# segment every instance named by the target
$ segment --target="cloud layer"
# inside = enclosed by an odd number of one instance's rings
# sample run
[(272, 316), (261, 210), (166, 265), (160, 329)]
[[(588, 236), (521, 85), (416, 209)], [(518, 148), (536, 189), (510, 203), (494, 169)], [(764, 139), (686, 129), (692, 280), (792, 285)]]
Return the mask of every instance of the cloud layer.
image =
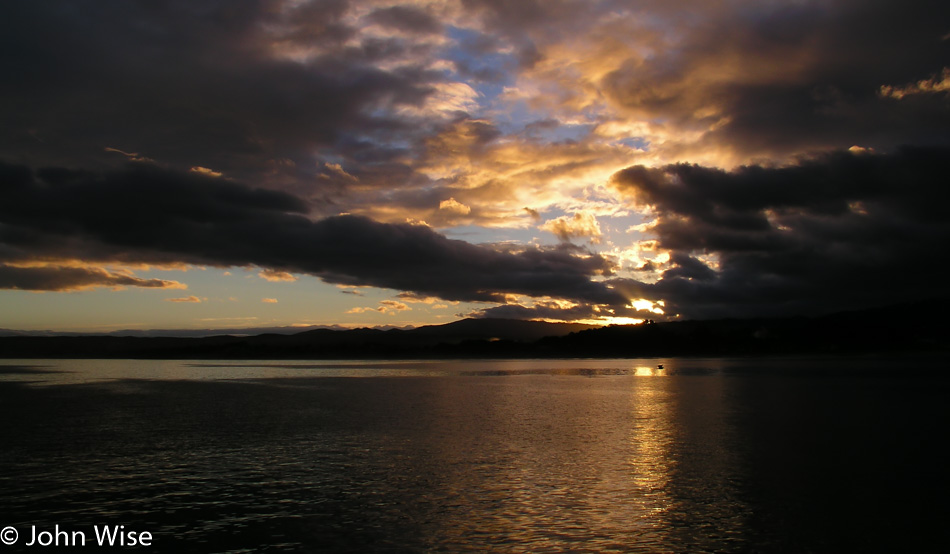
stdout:
[[(568, 319), (600, 316), (642, 316), (633, 300), (665, 301), (666, 313), (702, 317), (813, 312), (942, 295), (946, 278), (937, 259), (950, 245), (950, 226), (943, 215), (950, 195), (943, 183), (950, 170), (950, 150), (907, 148), (892, 155), (836, 151), (783, 167), (745, 166), (731, 171), (679, 163), (657, 168), (633, 166), (618, 172), (610, 182), (634, 207), (650, 209), (656, 218), (647, 230), (656, 239), (655, 251), (668, 253), (666, 260), (652, 263), (659, 278), (652, 282), (616, 275), (617, 262), (567, 244), (550, 248), (480, 245), (449, 239), (425, 226), (381, 223), (354, 215), (310, 220), (304, 202), (286, 193), (257, 189), (222, 179), (135, 164), (121, 171), (102, 174), (6, 165), (0, 171), (0, 247), (4, 287), (34, 290), (70, 290), (92, 285), (162, 287), (177, 286), (174, 282), (140, 279), (89, 267), (58, 267), (67, 259), (90, 263), (183, 263), (222, 266), (260, 266), (263, 275), (287, 280), (294, 273), (306, 273), (339, 285), (380, 287), (452, 300), (506, 303), (487, 314)], [(532, 303), (507, 302), (512, 295), (537, 299)]]
[(801, 153), (859, 145), (887, 151), (901, 144), (947, 145), (948, 112), (945, 79), (950, 53), (946, 24), (950, 8), (935, 2), (680, 2), (676, 3), (561, 0), (539, 4), (480, 0), (392, 2), (329, 0), (237, 0), (226, 4), (198, 1), (147, 2), (108, 0), (78, 7), (66, 0), (0, 6), (0, 69), (7, 83), (0, 95), (0, 156), (33, 165), (109, 168), (125, 157), (156, 160), (177, 169), (195, 168), (271, 188), (282, 188), (311, 201), (318, 214), (357, 213), (383, 221), (423, 220), (440, 227), (468, 223), (524, 227), (532, 223), (523, 209), (571, 211), (585, 189), (639, 158), (650, 164), (689, 161), (726, 167), (761, 159), (788, 160)]
[(730, 172), (686, 164), (671, 165), (660, 168), (631, 167), (616, 174), (612, 183), (637, 203), (653, 206), (658, 217), (650, 230), (659, 238), (659, 247), (674, 253), (662, 278), (649, 291), (673, 304), (670, 308), (696, 316), (796, 313), (812, 311), (817, 307), (842, 308), (939, 296), (946, 293), (946, 276), (937, 258), (950, 246), (950, 226), (944, 213), (950, 194), (944, 183), (950, 169), (950, 149), (905, 149), (893, 155), (839, 152), (818, 156), (788, 167), (774, 168), (747, 165)]
[[(422, 225), (380, 223), (359, 216), (338, 216), (317, 220), (307, 218), (305, 202), (287, 193), (251, 188), (245, 185), (189, 172), (176, 172), (145, 164), (134, 164), (123, 170), (101, 174), (48, 168), (34, 172), (23, 166), (0, 165), (0, 261), (7, 263), (74, 259), (102, 263), (183, 263), (224, 267), (254, 265), (265, 268), (262, 275), (283, 278), (290, 272), (311, 274), (331, 283), (355, 286), (373, 286), (436, 296), (447, 300), (503, 301), (506, 294), (584, 299), (590, 302), (614, 302), (618, 296), (590, 278), (610, 273), (612, 266), (605, 258), (571, 248), (495, 247), (449, 239)], [(18, 288), (34, 289), (28, 282), (29, 270), (22, 270)]]
[(647, 231), (657, 238), (652, 250), (667, 254), (662, 261), (648, 263), (658, 276), (656, 281), (617, 277), (605, 282), (627, 299), (644, 299), (663, 304), (637, 306), (637, 302), (599, 306), (585, 301), (567, 305), (544, 301), (506, 305), (482, 311), (483, 315), (502, 317), (573, 319), (609, 316), (658, 318), (645, 310), (661, 307), (667, 316), (694, 318), (768, 316), (817, 313), (943, 297), (946, 293), (946, 273), (941, 262), (942, 253), (950, 249), (950, 224), (944, 214), (950, 195), (944, 181), (950, 172), (950, 149), (905, 148), (890, 156), (860, 152), (835, 152), (812, 157), (784, 167), (744, 166), (731, 171), (688, 164), (674, 164), (656, 168), (634, 165), (615, 174), (611, 183), (635, 206), (648, 207), (655, 216)]

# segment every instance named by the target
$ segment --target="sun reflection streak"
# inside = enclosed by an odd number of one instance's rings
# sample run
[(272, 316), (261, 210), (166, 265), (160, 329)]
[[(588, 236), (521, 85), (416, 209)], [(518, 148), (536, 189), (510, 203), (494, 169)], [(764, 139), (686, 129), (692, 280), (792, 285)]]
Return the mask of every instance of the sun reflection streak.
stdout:
[[(667, 380), (638, 380), (634, 382), (632, 398), (632, 426), (630, 438), (630, 448), (631, 456), (627, 462), (632, 474), (630, 479), (637, 492), (634, 497), (635, 507), (634, 514), (638, 527), (644, 526), (644, 533), (654, 529), (664, 520), (663, 516), (673, 503), (668, 489), (672, 478), (671, 463), (673, 458), (671, 451), (674, 440), (671, 401)], [(637, 376), (652, 376), (666, 374), (664, 369), (639, 366), (635, 371)]]
[(642, 377), (665, 376), (667, 375), (666, 370), (662, 365), (655, 367), (643, 366), (639, 366), (635, 367), (633, 373), (635, 376)]

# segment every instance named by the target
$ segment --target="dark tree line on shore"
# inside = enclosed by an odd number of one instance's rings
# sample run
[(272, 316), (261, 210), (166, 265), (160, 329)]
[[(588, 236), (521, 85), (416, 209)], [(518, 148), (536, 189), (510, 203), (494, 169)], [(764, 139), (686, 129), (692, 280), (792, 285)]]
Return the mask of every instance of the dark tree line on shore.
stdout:
[(949, 345), (945, 315), (950, 302), (934, 301), (907, 306), (882, 308), (813, 317), (666, 322), (647, 321), (642, 324), (604, 327), (499, 319), (470, 319), (439, 326), (429, 326), (408, 330), (393, 329), (315, 330), (294, 335), (220, 336), (197, 338), (109, 336), (22, 336), (0, 337), (0, 358), (143, 358), (194, 359), (310, 359), (519, 358), (785, 355), (947, 351)]

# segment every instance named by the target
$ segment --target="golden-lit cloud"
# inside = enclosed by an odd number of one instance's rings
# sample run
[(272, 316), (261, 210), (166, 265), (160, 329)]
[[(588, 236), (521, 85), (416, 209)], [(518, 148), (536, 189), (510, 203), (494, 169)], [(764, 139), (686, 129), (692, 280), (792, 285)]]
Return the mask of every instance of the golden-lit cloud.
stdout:
[(128, 152), (115, 148), (110, 147), (106, 147), (103, 149), (105, 152), (116, 153), (126, 157), (129, 161), (136, 162), (155, 162), (152, 159), (134, 152)]
[(190, 168), (191, 172), (206, 176), (211, 177), (217, 178), (222, 176), (223, 174), (208, 168), (200, 166), (195, 166)]
[(479, 94), (469, 85), (463, 82), (450, 82), (448, 83), (436, 83), (432, 85), (434, 92), (428, 96), (424, 104), (420, 107), (404, 106), (399, 109), (398, 113), (415, 118), (426, 118), (435, 117), (450, 118), (459, 114), (477, 110)]
[(398, 299), (408, 303), (413, 303), (434, 304), (440, 300), (436, 297), (420, 295), (410, 292), (402, 292), (396, 295)]
[(457, 201), (453, 198), (450, 198), (439, 203), (439, 209), (461, 215), (467, 215), (471, 212), (471, 208)]
[[(643, 154), (635, 148), (592, 140), (553, 144), (519, 135), (502, 136), (497, 128), (486, 120), (462, 119), (446, 127), (426, 141), (421, 157), (413, 164), (417, 172), (440, 184), (436, 187), (409, 187), (389, 193), (391, 202), (383, 203), (372, 201), (373, 196), (352, 206), (353, 212), (385, 221), (423, 220), (438, 228), (460, 225), (481, 225), (491, 227), (530, 227), (540, 212), (555, 209), (574, 212), (582, 209), (603, 214), (621, 212), (627, 209), (610, 196), (614, 193), (604, 186), (612, 173)], [(602, 197), (599, 201), (591, 197), (594, 190)], [(436, 193), (442, 198), (431, 199)], [(368, 189), (367, 194), (376, 194)]]
[(373, 311), (385, 314), (394, 314), (403, 311), (409, 311), (413, 308), (404, 303), (392, 300), (384, 300), (379, 302), (378, 306), (374, 308), (370, 307), (355, 307), (350, 309), (345, 312), (347, 314), (360, 314)]
[[(325, 163), (324, 168), (330, 173), (343, 178), (348, 181), (355, 182), (359, 181), (358, 178), (345, 171), (341, 165), (337, 163)], [(322, 177), (328, 177), (325, 173)]]
[(207, 300), (206, 298), (201, 298), (191, 295), (193, 296), (174, 298), (167, 298), (163, 300), (167, 302), (178, 303), (201, 303)]
[(268, 269), (264, 269), (258, 273), (258, 276), (263, 279), (272, 282), (292, 282), (297, 281), (297, 277), (290, 273), (283, 271)]
[(929, 79), (925, 79), (903, 86), (895, 86), (887, 85), (881, 86), (880, 91), (881, 96), (894, 98), (900, 100), (908, 96), (923, 94), (931, 94), (941, 92), (950, 92), (950, 67), (944, 67), (941, 73), (933, 76)]
[(390, 300), (384, 300), (379, 303), (383, 311), (407, 311), (412, 309), (404, 303), (396, 301)]
[(578, 212), (571, 216), (564, 216), (544, 222), (539, 228), (554, 234), (563, 241), (569, 241), (574, 238), (586, 238), (595, 244), (600, 242), (600, 238), (602, 234), (600, 226), (595, 216), (588, 212)]
[(263, 303), (274, 304), (278, 303), (278, 299), (274, 298), (266, 298), (266, 297), (261, 299), (262, 304)]
[(101, 288), (120, 290), (126, 287), (133, 287), (153, 289), (187, 289), (187, 285), (177, 281), (160, 279), (144, 279), (136, 276), (131, 269), (122, 266), (112, 267), (105, 267), (77, 260), (26, 260), (24, 261), (11, 261), (0, 263), (0, 289), (26, 290), (41, 292), (71, 292)]

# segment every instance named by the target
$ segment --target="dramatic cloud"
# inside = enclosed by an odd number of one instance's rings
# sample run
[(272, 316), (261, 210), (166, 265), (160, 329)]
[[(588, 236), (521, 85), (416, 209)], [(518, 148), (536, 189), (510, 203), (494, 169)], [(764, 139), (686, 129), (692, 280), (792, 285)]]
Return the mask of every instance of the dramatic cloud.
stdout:
[(589, 319), (642, 318), (646, 301), (667, 299), (666, 313), (688, 316), (793, 312), (940, 293), (933, 262), (947, 234), (942, 219), (932, 214), (945, 206), (943, 156), (950, 145), (950, 4), (925, 1), (800, 0), (792, 1), (526, 0), (240, 0), (98, 1), (0, 2), (0, 161), (0, 243), (0, 287), (30, 290), (74, 290), (93, 287), (180, 287), (178, 282), (139, 278), (135, 264), (254, 268), (265, 281), (289, 281), (306, 274), (340, 286), (388, 288), (415, 298), (494, 303), (483, 314)]
[[(385, 143), (404, 139), (416, 132), (395, 115), (400, 108), (422, 105), (442, 76), (424, 70), (425, 61), (385, 68), (385, 60), (408, 56), (412, 48), (408, 39), (362, 39), (355, 48), (349, 42), (359, 33), (346, 22), (348, 2), (333, 0), (304, 1), (240, 0), (223, 4), (180, 0), (160, 3), (107, 0), (77, 7), (72, 1), (4, 5), (0, 10), (0, 68), (8, 84), (0, 93), (4, 124), (0, 130), (0, 144), (5, 155), (40, 163), (103, 164), (126, 152), (196, 170), (290, 186), (311, 182), (321, 157), (313, 155), (319, 149), (338, 150), (356, 158)], [(406, 27), (399, 21), (420, 25), (422, 19), (400, 10), (378, 13), (373, 20)], [(323, 198), (336, 194), (328, 183), (311, 194)]]
[(950, 172), (950, 149), (906, 149), (892, 155), (842, 152), (821, 155), (787, 167), (747, 166), (730, 172), (686, 164), (671, 165), (660, 168), (632, 167), (617, 173), (612, 183), (634, 202), (651, 206), (658, 216), (650, 231), (658, 237), (659, 248), (671, 251), (670, 266), (655, 284), (614, 282), (615, 287), (630, 296), (667, 300), (668, 312), (696, 316), (767, 314), (815, 312), (945, 295), (947, 276), (935, 260), (950, 247), (950, 225), (944, 213), (950, 194), (945, 182)]
[(77, 9), (67, 0), (4, 5), (0, 10), (0, 69), (6, 77), (0, 96), (0, 156), (32, 164), (103, 168), (123, 156), (284, 189), (314, 202), (312, 209), (322, 216), (346, 211), (386, 222), (425, 221), (440, 228), (458, 225), (531, 226), (525, 210), (570, 212), (583, 202), (584, 191), (630, 163), (666, 163), (682, 160), (729, 167), (763, 158), (787, 160), (800, 153), (858, 144), (886, 151), (901, 143), (947, 144), (946, 65), (950, 50), (946, 26), (950, 8), (931, 2), (636, 2), (561, 0), (543, 3), (478, 0), (384, 3), (361, 0), (239, 0), (225, 4), (197, 1), (150, 2), (105, 0)]
[(118, 288), (131, 286), (135, 287), (165, 289), (183, 289), (187, 286), (175, 281), (152, 279), (141, 279), (128, 272), (117, 272), (98, 267), (53, 264), (33, 265), (8, 264), (0, 262), (0, 289), (65, 292), (83, 290), (101, 287)]
[(424, 226), (378, 223), (362, 217), (340, 216), (314, 221), (304, 216), (306, 204), (289, 194), (250, 188), (236, 183), (189, 172), (176, 172), (136, 163), (122, 171), (102, 174), (46, 168), (33, 172), (23, 166), (0, 166), (0, 260), (14, 261), (72, 256), (91, 262), (179, 262), (220, 266), (260, 265), (264, 275), (283, 276), (289, 272), (307, 273), (341, 285), (383, 287), (453, 300), (500, 301), (509, 293), (608, 302), (617, 301), (618, 295), (590, 277), (610, 274), (613, 265), (603, 257), (570, 248), (507, 247), (500, 249), (449, 239)]
[(78, 267), (53, 265), (38, 267), (26, 267), (0, 263), (0, 289), (7, 289), (66, 292), (103, 287), (117, 288), (124, 287), (137, 287), (161, 289), (182, 289), (187, 287), (176, 281), (168, 281), (161, 279), (143, 279), (124, 273), (115, 273), (99, 267)]
[[(707, 2), (643, 3), (621, 7), (614, 3), (595, 3), (588, 15), (573, 13), (573, 23), (549, 22), (550, 9), (532, 19), (543, 27), (526, 26), (540, 53), (540, 60), (522, 76), (521, 85), (549, 93), (548, 107), (566, 115), (595, 111), (601, 119), (597, 132), (607, 138), (640, 138), (651, 145), (651, 154), (660, 160), (689, 158), (719, 165), (731, 165), (765, 157), (785, 159), (803, 152), (861, 144), (887, 150), (901, 143), (947, 144), (948, 109), (943, 95), (920, 95), (913, 104), (904, 104), (880, 95), (881, 86), (913, 82), (912, 90), (940, 91), (941, 73), (950, 54), (946, 23), (950, 7), (932, 2), (738, 2), (724, 4)], [(545, 28), (584, 25), (587, 32), (568, 39)], [(514, 17), (514, 8), (492, 4), (498, 19)], [(607, 5), (619, 10), (613, 18), (597, 11)]]

